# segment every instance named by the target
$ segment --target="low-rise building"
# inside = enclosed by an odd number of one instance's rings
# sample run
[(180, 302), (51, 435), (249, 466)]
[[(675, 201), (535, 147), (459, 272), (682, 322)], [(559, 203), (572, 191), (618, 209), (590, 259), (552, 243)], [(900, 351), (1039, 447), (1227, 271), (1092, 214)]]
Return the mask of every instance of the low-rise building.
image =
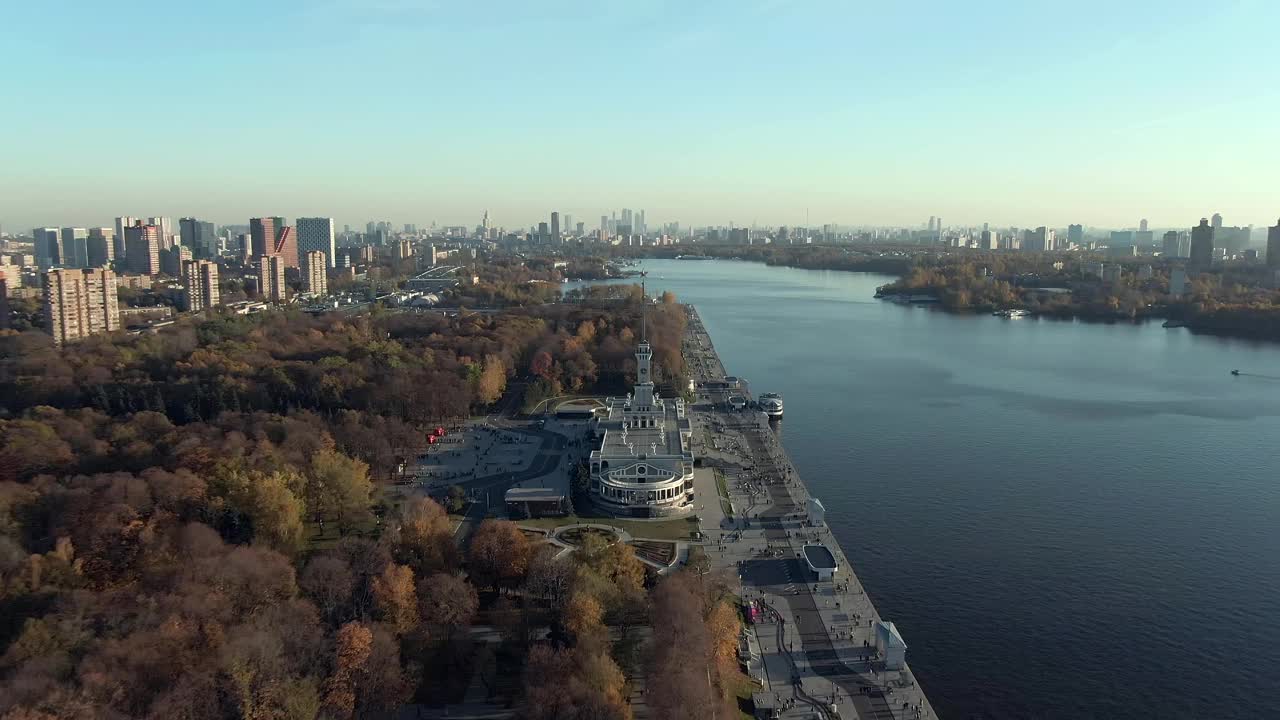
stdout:
[(506, 492), (504, 499), (508, 512), (508, 516), (512, 518), (535, 518), (549, 516), (559, 516), (566, 515), (569, 507), (566, 496), (557, 490), (549, 488), (512, 488)]

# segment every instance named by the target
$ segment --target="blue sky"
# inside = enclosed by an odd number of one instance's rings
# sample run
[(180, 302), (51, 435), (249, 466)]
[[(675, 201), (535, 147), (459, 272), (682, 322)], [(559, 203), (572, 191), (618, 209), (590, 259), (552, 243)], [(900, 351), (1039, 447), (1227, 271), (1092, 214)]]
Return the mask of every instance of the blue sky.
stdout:
[(6, 55), (0, 79), (0, 224), (10, 230), (41, 225), (106, 225), (114, 215), (193, 215), (223, 223), (258, 215), (331, 215), (354, 226), (370, 219), (474, 225), (485, 208), (504, 226), (527, 226), (556, 208), (594, 227), (604, 210), (643, 207), (654, 222), (796, 224), (811, 223), (917, 224), (936, 214), (953, 223), (1134, 225), (1145, 216), (1156, 226), (1184, 226), (1218, 210), (1230, 224), (1272, 224), (1280, 214), (1280, 65), (1280, 3), (1262, 1), (892, 2), (769, 0), (654, 1), (224, 0), (213, 2), (0, 1), (0, 46)]

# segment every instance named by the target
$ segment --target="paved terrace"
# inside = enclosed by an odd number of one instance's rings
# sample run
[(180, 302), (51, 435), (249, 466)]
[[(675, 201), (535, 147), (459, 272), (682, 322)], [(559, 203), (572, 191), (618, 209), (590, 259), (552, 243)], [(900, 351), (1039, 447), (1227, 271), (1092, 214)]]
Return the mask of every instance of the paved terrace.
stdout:
[[(700, 515), (713, 567), (737, 574), (744, 598), (758, 601), (765, 608), (764, 619), (751, 628), (752, 674), (762, 685), (756, 695), (757, 707), (776, 707), (780, 717), (895, 720), (936, 719), (936, 714), (908, 669), (886, 672), (876, 654), (874, 628), (879, 616), (827, 526), (809, 527), (803, 524), (808, 493), (763, 413), (727, 411), (722, 390), (702, 394), (692, 410), (695, 441), (705, 437), (704, 429), (719, 428), (711, 437), (725, 448), (705, 457), (723, 469), (733, 511), (728, 515), (712, 510), (706, 480), (699, 483), (699, 500), (710, 510)], [(722, 380), (726, 373), (695, 310), (691, 308), (684, 348), (687, 363), (697, 383)], [(806, 543), (822, 543), (832, 552), (840, 568), (833, 581), (817, 582), (801, 554)]]

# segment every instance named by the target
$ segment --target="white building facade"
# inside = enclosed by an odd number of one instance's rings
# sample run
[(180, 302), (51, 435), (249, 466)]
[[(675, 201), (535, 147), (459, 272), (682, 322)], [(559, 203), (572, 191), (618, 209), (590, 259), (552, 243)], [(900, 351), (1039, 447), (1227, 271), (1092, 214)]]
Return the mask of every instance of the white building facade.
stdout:
[(683, 399), (663, 399), (656, 393), (651, 372), (652, 352), (648, 342), (641, 342), (637, 352), (637, 379), (633, 393), (624, 398), (608, 398), (606, 416), (597, 419), (595, 430), (598, 446), (590, 455), (591, 497), (598, 507), (617, 516), (647, 518), (686, 516), (694, 512), (694, 459), (691, 447), (691, 424), (686, 415)]

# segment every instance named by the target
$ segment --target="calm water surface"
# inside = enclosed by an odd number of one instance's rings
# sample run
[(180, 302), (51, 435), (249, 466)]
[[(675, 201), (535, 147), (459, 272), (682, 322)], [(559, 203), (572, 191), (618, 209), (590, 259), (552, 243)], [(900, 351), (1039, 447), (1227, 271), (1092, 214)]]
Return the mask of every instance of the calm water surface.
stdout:
[[(829, 522), (883, 617), (895, 621), (909, 645), (908, 659), (937, 709), (947, 718), (1280, 718), (1280, 477), (1275, 463), (1280, 434), (1280, 345), (1224, 340), (1159, 327), (952, 315), (877, 301), (871, 297), (885, 276), (787, 269), (732, 261), (646, 261), (650, 293), (668, 289), (697, 307), (729, 371), (748, 378), (755, 392), (780, 391), (787, 402), (782, 438), (811, 491), (826, 504)], [(1230, 368), (1279, 378), (1230, 376)]]

